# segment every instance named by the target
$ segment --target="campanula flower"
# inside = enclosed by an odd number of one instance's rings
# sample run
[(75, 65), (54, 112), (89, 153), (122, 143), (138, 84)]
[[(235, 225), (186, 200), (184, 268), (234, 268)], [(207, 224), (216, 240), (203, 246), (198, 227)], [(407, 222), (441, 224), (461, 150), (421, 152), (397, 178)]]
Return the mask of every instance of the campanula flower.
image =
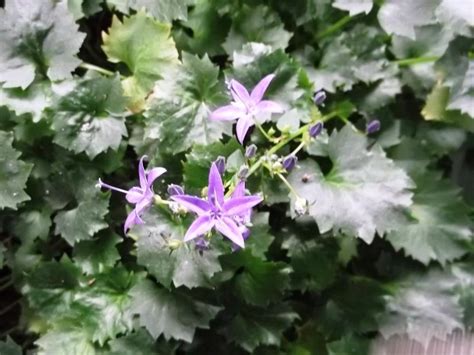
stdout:
[(221, 156), (217, 156), (219, 157), (215, 160), (216, 167), (217, 165), (218, 170), (221, 175), (224, 174), (226, 166), (225, 163), (226, 165), (225, 157)]
[(209, 174), (207, 194), (207, 199), (202, 199), (198, 197), (190, 195), (177, 195), (171, 196), (171, 199), (177, 202), (187, 209), (197, 214), (197, 218), (191, 225), (185, 234), (184, 241), (189, 241), (199, 237), (209, 232), (214, 228), (241, 248), (245, 247), (243, 233), (236, 218), (239, 218), (248, 213), (251, 209), (262, 201), (262, 197), (255, 195), (248, 196), (234, 195), (225, 199), (224, 192), (224, 188), (221, 176), (215, 163), (213, 163), (210, 170)]
[(170, 196), (175, 195), (180, 195), (184, 194), (184, 189), (180, 186), (175, 184), (172, 184), (168, 185), (167, 191)]
[(152, 203), (154, 198), (153, 183), (159, 176), (166, 172), (166, 169), (159, 167), (146, 171), (144, 167), (143, 160), (148, 157), (144, 156), (140, 160), (138, 169), (139, 181), (139, 186), (135, 186), (128, 190), (129, 191), (115, 187), (105, 183), (100, 179), (98, 185), (105, 188), (123, 193), (125, 194), (128, 202), (134, 204), (134, 208), (127, 217), (124, 226), (124, 230), (125, 234), (134, 224), (142, 224), (145, 222), (141, 219), (141, 215)]
[(278, 103), (268, 100), (262, 100), (265, 93), (270, 83), (276, 75), (271, 74), (264, 77), (254, 88), (250, 94), (247, 90), (241, 83), (234, 79), (229, 82), (230, 92), (234, 101), (229, 105), (221, 107), (211, 113), (210, 118), (214, 120), (233, 120), (237, 119), (236, 132), (238, 140), (242, 144), (249, 128), (253, 126), (257, 117), (263, 113), (282, 113), (283, 109)]

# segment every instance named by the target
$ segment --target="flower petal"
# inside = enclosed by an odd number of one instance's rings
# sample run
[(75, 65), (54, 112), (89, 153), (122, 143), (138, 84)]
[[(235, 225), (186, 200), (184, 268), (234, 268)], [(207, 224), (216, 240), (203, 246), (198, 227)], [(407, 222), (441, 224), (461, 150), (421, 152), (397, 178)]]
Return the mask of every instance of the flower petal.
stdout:
[(135, 211), (138, 217), (148, 208), (149, 208), (153, 201), (153, 193), (147, 193), (149, 192), (145, 193), (140, 201), (135, 204)]
[(224, 217), (216, 220), (215, 225), (216, 229), (226, 237), (241, 248), (245, 248), (244, 239), (238, 227), (235, 222), (231, 219), (227, 217)]
[(222, 179), (216, 164), (212, 163), (209, 174), (208, 181), (208, 198), (209, 202), (215, 206), (222, 206), (224, 199), (224, 185), (223, 187)]
[(247, 90), (241, 83), (234, 79), (233, 78), (230, 82), (231, 92), (233, 98), (236, 102), (240, 102), (244, 104), (244, 105), (250, 100), (250, 96)]
[(139, 175), (140, 187), (145, 191), (147, 187), (146, 173), (144, 167), (143, 160), (148, 158), (147, 157), (145, 154), (144, 156), (142, 156), (139, 162), (139, 166), (138, 169)]
[(236, 126), (236, 134), (239, 142), (242, 144), (249, 129), (254, 123), (252, 119), (247, 116), (239, 119)]
[(284, 112), (284, 110), (282, 106), (276, 102), (268, 100), (263, 100), (258, 103), (257, 106), (258, 109), (263, 112), (274, 113), (280, 113)]
[(223, 206), (223, 211), (227, 216), (231, 216), (240, 215), (246, 212), (264, 200), (259, 196), (254, 195), (252, 196), (248, 196), (233, 198), (225, 202)]
[(245, 181), (241, 180), (234, 189), (233, 193), (232, 194), (232, 198), (242, 197), (245, 196), (245, 189), (246, 191), (245, 185)]
[(124, 233), (126, 234), (129, 229), (133, 227), (133, 225), (138, 224), (142, 224), (143, 222), (137, 215), (134, 209), (128, 215), (125, 221), (124, 226)]
[(232, 120), (236, 119), (242, 115), (245, 114), (242, 109), (234, 105), (228, 105), (219, 108), (214, 111), (210, 114), (210, 119), (215, 120)]
[(272, 81), (275, 76), (274, 74), (270, 74), (266, 76), (254, 87), (252, 91), (250, 96), (254, 103), (257, 103), (261, 101), (271, 81)]
[(151, 187), (154, 181), (157, 178), (163, 174), (167, 171), (165, 168), (158, 167), (151, 169), (148, 173), (147, 171), (146, 177), (148, 186)]
[(140, 187), (134, 186), (136, 187), (133, 187), (127, 192), (126, 197), (127, 201), (134, 204), (138, 203), (143, 197), (144, 192), (143, 191)]
[(187, 231), (185, 235), (184, 240), (186, 242), (193, 239), (198, 237), (206, 233), (212, 229), (214, 225), (214, 221), (209, 215), (205, 215), (197, 218), (190, 226)]
[(195, 196), (187, 195), (178, 195), (170, 196), (170, 198), (178, 203), (187, 209), (199, 215), (204, 214), (209, 211), (211, 207), (208, 202), (202, 199)]

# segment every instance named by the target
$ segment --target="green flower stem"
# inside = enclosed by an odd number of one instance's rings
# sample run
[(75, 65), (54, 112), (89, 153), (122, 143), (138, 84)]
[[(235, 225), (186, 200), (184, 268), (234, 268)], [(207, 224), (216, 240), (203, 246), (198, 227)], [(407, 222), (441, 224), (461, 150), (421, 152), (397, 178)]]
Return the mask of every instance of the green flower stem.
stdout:
[(394, 63), (400, 66), (407, 66), (419, 64), (424, 63), (434, 62), (438, 60), (440, 58), (436, 56), (428, 56), (426, 57), (419, 57), (402, 59), (393, 61), (393, 63)]
[(307, 142), (303, 139), (303, 141), (288, 155), (295, 155), (305, 146)]
[(301, 198), (300, 197), (299, 195), (293, 187), (288, 181), (281, 173), (278, 173), (276, 174), (288, 188), (292, 194), (293, 193), (297, 198)]
[(255, 122), (255, 125), (266, 139), (271, 142), (274, 142), (274, 138), (270, 137), (268, 134), (259, 123)]
[(338, 31), (341, 29), (355, 17), (348, 15), (346, 15), (335, 23), (324, 30), (316, 34), (316, 39), (321, 39), (332, 34), (333, 33)]
[(165, 200), (161, 198), (162, 197), (158, 195), (154, 195), (154, 203), (157, 205), (170, 205), (171, 203), (171, 201)]
[(78, 66), (84, 69), (96, 71), (97, 72), (103, 74), (107, 76), (112, 76), (116, 74), (113, 72), (98, 66), (92, 64), (86, 63), (82, 63)]

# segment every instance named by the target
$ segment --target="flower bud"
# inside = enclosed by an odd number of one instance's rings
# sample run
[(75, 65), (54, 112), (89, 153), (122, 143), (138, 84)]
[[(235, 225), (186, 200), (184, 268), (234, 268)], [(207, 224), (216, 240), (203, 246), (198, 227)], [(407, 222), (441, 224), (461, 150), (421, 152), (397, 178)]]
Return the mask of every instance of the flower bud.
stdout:
[(306, 214), (308, 206), (308, 203), (306, 199), (299, 197), (298, 197), (295, 202), (294, 208), (297, 215), (300, 216)]
[(319, 90), (321, 91), (316, 92), (313, 99), (314, 104), (318, 106), (323, 104), (326, 99), (326, 94), (324, 90)]
[(246, 158), (250, 158), (249, 159), (254, 157), (256, 153), (257, 149), (256, 145), (254, 143), (246, 148), (245, 155)]
[(297, 157), (294, 155), (289, 155), (283, 159), (283, 163), (282, 164), (284, 169), (288, 172), (292, 171), (295, 166), (297, 161)]
[(220, 174), (223, 175), (225, 171), (225, 157), (221, 156), (219, 156), (215, 161), (216, 166)]
[(381, 127), (381, 124), (379, 120), (375, 119), (376, 120), (372, 120), (366, 124), (366, 133), (369, 134), (375, 133), (379, 131)]
[(170, 196), (179, 195), (185, 194), (184, 193), (184, 189), (180, 186), (175, 184), (172, 184), (168, 185), (167, 191)]
[(202, 251), (210, 249), (210, 243), (207, 239), (203, 237), (200, 237), (195, 239), (195, 247), (198, 251)]
[(246, 179), (247, 175), (249, 170), (247, 165), (243, 165), (239, 170), (238, 175), (239, 179), (244, 180)]
[(169, 248), (174, 250), (179, 248), (183, 242), (181, 240), (175, 239), (171, 239), (170, 241), (169, 239), (167, 243)]
[(309, 132), (310, 137), (313, 138), (317, 137), (321, 132), (323, 128), (323, 124), (322, 122), (318, 122), (314, 125), (310, 126), (308, 130)]

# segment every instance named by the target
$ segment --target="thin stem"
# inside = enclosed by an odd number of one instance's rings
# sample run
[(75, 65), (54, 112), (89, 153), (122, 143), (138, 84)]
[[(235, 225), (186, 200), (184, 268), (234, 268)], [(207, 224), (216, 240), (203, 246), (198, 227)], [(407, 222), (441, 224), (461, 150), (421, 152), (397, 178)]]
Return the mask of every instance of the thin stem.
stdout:
[(292, 152), (288, 155), (295, 155), (305, 146), (306, 142), (304, 141), (302, 141), (293, 152)]
[(166, 200), (162, 199), (161, 196), (157, 195), (154, 195), (154, 203), (160, 205), (169, 205), (173, 202)]
[(92, 70), (105, 75), (107, 76), (111, 76), (115, 75), (115, 73), (111, 71), (95, 65), (88, 63), (82, 63), (78, 66), (80, 67), (88, 70)]
[(118, 188), (103, 182), (102, 181), (100, 178), (98, 184), (101, 188), (102, 187), (112, 190), (126, 194), (128, 194), (128, 191), (124, 190), (125, 189)]
[(440, 58), (437, 56), (429, 56), (425, 57), (419, 57), (402, 59), (393, 61), (393, 63), (394, 63), (400, 66), (407, 66), (419, 64), (424, 63), (434, 62), (438, 60)]
[(255, 122), (255, 125), (266, 139), (271, 142), (273, 141), (273, 138), (268, 135), (268, 134), (259, 123)]
[(293, 187), (288, 181), (281, 173), (277, 173), (277, 175), (283, 182), (288, 188), (292, 194), (293, 193), (298, 199), (300, 197), (298, 193), (297, 193)]
[(316, 38), (319, 39), (323, 38), (341, 29), (354, 18), (349, 15), (346, 15), (335, 23), (324, 30), (320, 32), (316, 35)]
[(16, 306), (20, 301), (20, 299), (19, 299), (15, 300), (15, 301), (4, 308), (0, 310), (0, 316), (3, 315), (8, 312)]
[(4, 284), (0, 286), (0, 292), (6, 289), (12, 285), (13, 284), (13, 280), (11, 278), (9, 281)]

